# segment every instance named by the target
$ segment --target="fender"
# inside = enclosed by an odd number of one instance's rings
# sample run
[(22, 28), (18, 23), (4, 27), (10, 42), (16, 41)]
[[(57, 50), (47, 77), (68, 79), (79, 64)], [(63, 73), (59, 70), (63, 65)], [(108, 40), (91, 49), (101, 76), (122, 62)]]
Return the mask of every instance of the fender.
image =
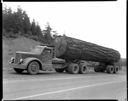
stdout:
[(24, 59), (23, 66), (24, 64), (27, 70), (27, 67), (30, 62), (35, 60), (39, 62), (41, 66), (41, 70), (42, 68), (42, 62), (37, 58), (29, 57), (31, 58), (28, 58)]

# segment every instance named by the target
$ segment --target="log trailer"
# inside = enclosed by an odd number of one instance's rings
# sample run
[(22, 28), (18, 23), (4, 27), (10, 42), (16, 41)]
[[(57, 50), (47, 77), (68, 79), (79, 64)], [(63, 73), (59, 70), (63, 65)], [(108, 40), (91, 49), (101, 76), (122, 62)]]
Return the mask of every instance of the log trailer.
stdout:
[(59, 37), (55, 38), (54, 43), (51, 45), (39, 45), (37, 46), (29, 52), (25, 52), (17, 51), (15, 57), (12, 57), (10, 63), (10, 67), (14, 69), (17, 73), (22, 73), (25, 69), (30, 74), (35, 74), (39, 73), (39, 70), (48, 71), (46, 70), (51, 70), (54, 68), (56, 72), (62, 73), (62, 72), (66, 71), (67, 73), (76, 74), (81, 73), (79, 74), (84, 74), (88, 72), (89, 65), (90, 61), (98, 63), (99, 64), (94, 66), (94, 71), (97, 72), (106, 72), (112, 74), (112, 73), (116, 73), (118, 72), (120, 67), (119, 63), (120, 57), (120, 53), (114, 49), (108, 48), (91, 43), (80, 40), (73, 38), (65, 36), (57, 36)]

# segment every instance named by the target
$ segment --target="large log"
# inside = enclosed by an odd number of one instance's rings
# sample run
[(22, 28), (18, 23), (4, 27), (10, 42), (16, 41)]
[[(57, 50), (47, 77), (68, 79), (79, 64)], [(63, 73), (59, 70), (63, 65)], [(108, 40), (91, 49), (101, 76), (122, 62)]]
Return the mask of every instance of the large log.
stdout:
[(104, 47), (99, 45), (84, 41), (69, 37), (65, 36), (60, 36), (56, 38), (55, 38), (54, 42), (56, 53), (56, 57), (68, 60), (84, 60), (89, 61), (102, 62), (106, 63), (111, 64), (115, 62), (118, 62), (120, 59), (120, 53), (117, 51), (113, 49)]

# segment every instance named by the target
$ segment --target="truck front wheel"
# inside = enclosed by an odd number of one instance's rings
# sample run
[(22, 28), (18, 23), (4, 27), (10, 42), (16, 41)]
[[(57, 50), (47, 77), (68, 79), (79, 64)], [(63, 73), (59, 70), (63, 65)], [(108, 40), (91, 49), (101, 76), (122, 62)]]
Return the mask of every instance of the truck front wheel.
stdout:
[(79, 72), (79, 68), (78, 64), (73, 63), (69, 65), (68, 68), (68, 72), (72, 74), (77, 74)]
[(21, 73), (25, 70), (22, 69), (14, 68), (14, 71), (17, 73)]
[(31, 61), (29, 64), (27, 69), (28, 73), (34, 75), (38, 73), (39, 71), (39, 63), (35, 61)]

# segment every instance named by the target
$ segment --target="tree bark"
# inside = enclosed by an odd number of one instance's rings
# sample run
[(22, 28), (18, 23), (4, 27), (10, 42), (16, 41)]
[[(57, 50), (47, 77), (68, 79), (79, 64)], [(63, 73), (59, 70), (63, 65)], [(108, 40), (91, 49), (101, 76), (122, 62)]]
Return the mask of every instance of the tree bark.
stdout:
[(56, 38), (55, 38), (54, 42), (56, 53), (56, 57), (68, 60), (84, 60), (89, 61), (102, 62), (106, 63), (111, 64), (115, 62), (118, 62), (120, 59), (120, 53), (117, 51), (113, 49), (104, 47), (99, 45), (84, 41), (69, 37), (65, 36), (60, 36)]

